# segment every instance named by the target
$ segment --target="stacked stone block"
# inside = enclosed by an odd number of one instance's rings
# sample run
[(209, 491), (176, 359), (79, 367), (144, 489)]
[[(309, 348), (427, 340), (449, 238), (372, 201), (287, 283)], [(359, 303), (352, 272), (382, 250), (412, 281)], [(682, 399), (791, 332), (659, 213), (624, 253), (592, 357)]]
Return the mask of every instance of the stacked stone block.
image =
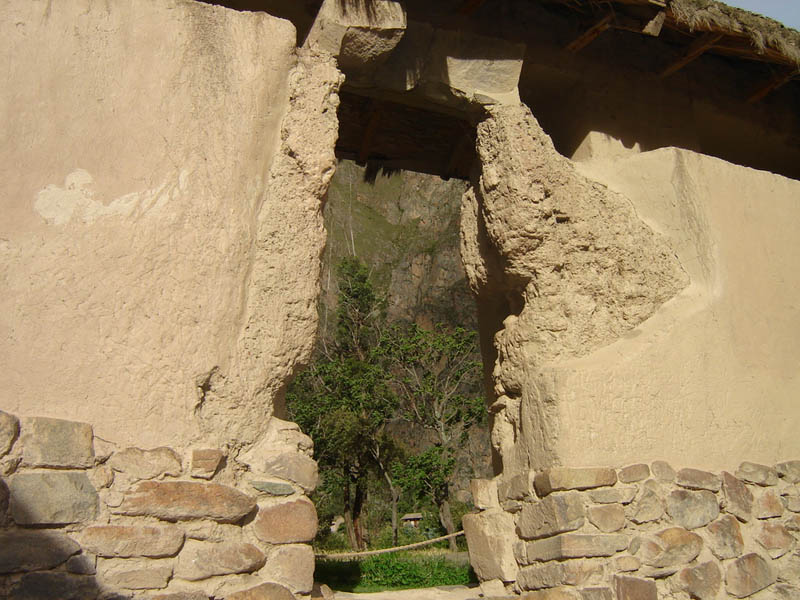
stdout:
[(471, 482), (478, 513), (463, 517), (472, 563), (488, 598), (518, 593), (528, 600), (716, 600), (742, 598), (761, 600), (800, 600), (800, 460), (769, 466), (745, 462), (736, 471), (717, 474), (691, 468), (676, 470), (663, 461), (621, 468), (559, 468)]
[(249, 459), (229, 460), (226, 449), (196, 448), (180, 453), (171, 448), (119, 448), (97, 437), (89, 424), (46, 418), (20, 418), (0, 412), (0, 597), (16, 600), (63, 598), (84, 600), (107, 599), (194, 600), (214, 598), (287, 599), (312, 593), (314, 557), (310, 543), (317, 529), (316, 510), (306, 495), (316, 487), (317, 474), (309, 440), (293, 425), (276, 419), (269, 427), (266, 441), (250, 452)]

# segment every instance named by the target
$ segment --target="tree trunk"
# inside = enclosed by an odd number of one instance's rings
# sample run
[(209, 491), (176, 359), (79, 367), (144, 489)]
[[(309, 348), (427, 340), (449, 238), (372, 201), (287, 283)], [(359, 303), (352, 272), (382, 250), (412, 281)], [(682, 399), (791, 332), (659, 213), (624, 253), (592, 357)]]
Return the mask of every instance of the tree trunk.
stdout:
[(366, 497), (364, 487), (362, 481), (358, 480), (356, 483), (355, 497), (353, 503), (353, 527), (357, 546), (357, 550), (362, 550), (366, 549), (362, 520), (361, 518)]
[(344, 485), (344, 513), (343, 517), (349, 544), (350, 544), (352, 550), (356, 551), (360, 550), (357, 539), (350, 493), (350, 487), (349, 482)]
[[(442, 501), (439, 507), (439, 517), (442, 525), (448, 534), (455, 533), (455, 528), (450, 508), (449, 501), (446, 499)], [(448, 540), (450, 552), (457, 552), (457, 545), (455, 537)]]

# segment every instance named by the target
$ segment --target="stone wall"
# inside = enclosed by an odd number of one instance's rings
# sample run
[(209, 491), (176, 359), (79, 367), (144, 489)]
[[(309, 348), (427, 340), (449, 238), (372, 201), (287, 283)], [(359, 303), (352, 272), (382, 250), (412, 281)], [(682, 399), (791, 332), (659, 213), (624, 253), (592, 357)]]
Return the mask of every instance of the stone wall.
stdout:
[(800, 461), (787, 461), (771, 467), (745, 461), (733, 472), (712, 473), (687, 467), (676, 471), (667, 462), (657, 461), (650, 464), (639, 463), (622, 468), (555, 468), (472, 482), (473, 497), (480, 512), (463, 517), (472, 562), (486, 595), (500, 596), (514, 592), (529, 600), (650, 600), (682, 599), (715, 600), (750, 597), (760, 600), (788, 600), (800, 597)]
[(0, 596), (14, 600), (60, 597), (90, 600), (97, 598), (188, 599), (294, 598), (293, 594), (310, 594), (313, 583), (314, 557), (310, 542), (317, 530), (316, 510), (307, 496), (317, 485), (317, 469), (311, 456), (311, 441), (290, 423), (272, 420), (269, 448), (250, 453), (251, 470), (246, 472), (220, 449), (199, 447), (183, 453), (167, 446), (151, 449), (117, 446), (95, 436), (90, 424), (49, 418), (16, 416), (0, 411)]

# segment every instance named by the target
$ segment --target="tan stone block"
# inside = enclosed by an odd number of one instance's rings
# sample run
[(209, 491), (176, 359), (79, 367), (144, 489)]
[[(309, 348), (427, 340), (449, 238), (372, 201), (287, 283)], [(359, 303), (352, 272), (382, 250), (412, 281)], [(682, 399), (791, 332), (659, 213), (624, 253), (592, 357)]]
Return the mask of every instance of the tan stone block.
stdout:
[(474, 514), (464, 515), (462, 521), (468, 545), (471, 565), (481, 580), (499, 579), (505, 582), (515, 581), (517, 574), (517, 564), (512, 547), (508, 542), (516, 537), (513, 516), (500, 510), (496, 509)]
[(780, 463), (776, 465), (776, 470), (781, 478), (783, 478), (787, 483), (794, 484), (800, 483), (800, 460), (793, 460)]
[(226, 596), (225, 600), (295, 600), (295, 597), (289, 589), (282, 585), (275, 583), (265, 583), (255, 587), (228, 595)]
[(282, 584), (296, 594), (309, 594), (313, 588), (314, 554), (312, 547), (308, 545), (293, 544), (278, 546), (271, 551), (266, 565), (258, 575), (264, 579)]
[(192, 540), (188, 540), (178, 557), (177, 565), (175, 571), (175, 577), (192, 581), (206, 579), (212, 576), (254, 572), (264, 566), (266, 559), (263, 553), (252, 544), (237, 542), (204, 542)]
[(481, 593), (485, 599), (486, 598), (504, 597), (508, 595), (505, 585), (500, 579), (493, 579), (486, 581), (481, 581), (480, 586)]
[(0, 410), (0, 457), (5, 456), (11, 449), (19, 434), (19, 422), (18, 417)]
[(577, 590), (565, 587), (561, 588), (539, 590), (526, 592), (519, 596), (519, 600), (580, 600)]
[(618, 531), (624, 527), (626, 521), (624, 509), (621, 504), (607, 504), (609, 505), (593, 506), (588, 509), (588, 517), (590, 522), (601, 531), (605, 533), (610, 533)]
[(11, 530), (0, 531), (0, 574), (6, 574), (48, 569), (53, 568), (63, 563), (71, 556), (79, 552), (80, 548), (79, 544), (62, 533), (54, 531), (24, 530)]
[(762, 486), (773, 486), (778, 484), (778, 474), (776, 470), (768, 466), (760, 464), (745, 461), (741, 463), (735, 474), (736, 477), (746, 482), (756, 484)]
[(90, 482), (85, 472), (65, 471), (31, 471), (14, 474), (10, 479), (9, 486), (11, 515), (16, 523), (22, 525), (60, 525), (91, 521), (96, 517), (98, 510), (98, 494)]
[(731, 515), (723, 515), (718, 519), (707, 527), (709, 546), (714, 556), (721, 560), (735, 558), (741, 555), (744, 549), (744, 543), (739, 524), (736, 518)]
[(527, 500), (535, 496), (533, 480), (534, 482), (535, 471), (526, 471), (526, 472), (518, 474), (508, 480), (505, 496), (505, 499), (522, 500)]
[(727, 472), (722, 472), (722, 488), (724, 500), (724, 510), (729, 513), (737, 517), (740, 521), (745, 522), (749, 521), (752, 517), (753, 501), (754, 501), (753, 494), (742, 481)]
[(575, 586), (582, 586), (593, 580), (600, 580), (604, 572), (604, 560), (585, 560), (577, 559), (559, 562), (555, 561), (535, 564), (520, 569), (517, 578), (517, 583), (523, 590), (532, 590), (544, 588), (553, 588), (566, 585)]
[(572, 558), (611, 556), (616, 553), (627, 548), (628, 544), (628, 537), (620, 534), (602, 534), (594, 535), (567, 533), (549, 538), (528, 542), (526, 546), (526, 555), (529, 562), (540, 561), (560, 560)]
[(209, 600), (208, 594), (200, 591), (177, 591), (175, 592), (171, 592), (147, 596), (146, 600)]
[(335, 600), (335, 595), (332, 589), (328, 585), (324, 584), (320, 584), (315, 582), (311, 594), (311, 600)]
[(640, 560), (633, 556), (620, 556), (615, 559), (614, 563), (614, 567), (616, 571), (621, 572), (628, 572), (635, 571), (639, 569), (641, 564)]
[(668, 513), (675, 523), (687, 529), (695, 529), (703, 526), (716, 519), (720, 512), (718, 500), (713, 493), (705, 490), (698, 491), (680, 490), (674, 490), (669, 495), (666, 502)]
[(206, 518), (220, 522), (236, 522), (253, 510), (256, 504), (254, 499), (230, 487), (218, 484), (181, 481), (143, 481), (125, 495), (123, 501), (119, 506), (111, 509), (113, 513), (134, 516), (152, 516), (165, 520), (177, 520)]
[(542, 497), (547, 495), (554, 491), (581, 490), (614, 485), (617, 481), (616, 471), (608, 468), (572, 468), (556, 467), (537, 473), (534, 480), (535, 489), (538, 495)]
[(722, 582), (722, 576), (719, 567), (715, 562), (709, 561), (691, 568), (683, 569), (678, 576), (681, 588), (689, 594), (693, 598), (700, 600), (713, 600), (716, 598)]
[(305, 497), (295, 500), (279, 504), (260, 507), (258, 514), (253, 524), (253, 531), (258, 539), (264, 542), (280, 544), (288, 543), (309, 542), (316, 536), (318, 523), (316, 510), (312, 502)]
[(655, 479), (662, 482), (668, 483), (674, 481), (676, 477), (676, 472), (666, 461), (654, 461), (651, 465), (651, 470)]
[(104, 561), (101, 571), (101, 581), (110, 587), (132, 590), (163, 589), (168, 585), (173, 573), (173, 566), (171, 561), (160, 560), (156, 561), (127, 560), (123, 561)]
[(101, 525), (86, 528), (77, 534), (77, 538), (85, 550), (103, 557), (118, 557), (122, 558), (139, 557), (148, 557), (153, 558), (173, 556), (178, 553), (183, 544), (184, 534), (179, 528), (175, 527)]
[(791, 549), (795, 542), (795, 539), (783, 525), (779, 523), (762, 523), (758, 534), (756, 540), (766, 551), (772, 559), (777, 559), (784, 555)]
[(800, 513), (800, 495), (785, 495), (781, 497), (781, 500), (787, 510), (791, 512)]
[(103, 464), (90, 471), (89, 475), (90, 481), (97, 490), (108, 488), (113, 484), (114, 478), (114, 471), (107, 465)]
[(644, 480), (650, 477), (650, 469), (647, 464), (640, 463), (625, 467), (619, 471), (618, 476), (619, 481), (623, 483), (632, 483)]
[(472, 479), (470, 482), (470, 489), (474, 506), (480, 510), (484, 510), (494, 508), (500, 508), (497, 484), (495, 480), (483, 479)]
[(90, 424), (43, 417), (29, 417), (22, 419), (20, 442), (22, 446), (22, 465), (34, 467), (85, 468), (94, 466), (93, 432)]
[(581, 600), (613, 600), (613, 593), (611, 588), (603, 587), (593, 587), (589, 588), (584, 588), (579, 591)]
[(683, 487), (694, 490), (707, 490), (713, 492), (718, 492), (721, 488), (721, 478), (713, 473), (691, 468), (685, 468), (678, 471), (677, 476), (677, 484)]
[(787, 530), (796, 532), (800, 531), (800, 515), (793, 515), (786, 520), (785, 523)]
[(627, 576), (616, 575), (614, 579), (614, 583), (617, 600), (658, 600), (657, 588), (655, 582), (651, 580)]
[(628, 518), (635, 523), (640, 524), (657, 520), (664, 514), (664, 504), (660, 496), (660, 488), (658, 483), (653, 480), (648, 480), (642, 486), (642, 490), (639, 496), (628, 508)]
[(637, 555), (646, 565), (658, 568), (679, 566), (689, 563), (698, 556), (703, 546), (703, 541), (700, 536), (679, 527), (674, 527), (663, 530), (656, 534), (645, 539), (642, 543)]
[(753, 506), (753, 516), (758, 519), (766, 519), (783, 516), (784, 506), (775, 490), (764, 490), (756, 499)]
[(533, 539), (551, 536), (555, 534), (579, 529), (585, 522), (584, 504), (581, 495), (575, 492), (550, 494), (541, 501), (525, 504), (517, 519), (517, 531), (522, 539)]
[(311, 493), (316, 489), (319, 479), (317, 462), (305, 455), (295, 452), (286, 452), (268, 458), (264, 461), (262, 468), (265, 475), (290, 481), (296, 483), (307, 493)]
[(592, 490), (587, 492), (591, 501), (600, 504), (608, 504), (612, 503), (627, 504), (633, 501), (639, 489), (635, 486), (616, 486), (609, 488), (603, 488)]
[(160, 447), (148, 450), (134, 447), (130, 447), (114, 453), (109, 459), (107, 463), (113, 470), (124, 473), (137, 480), (146, 480), (166, 475), (177, 476), (181, 474), (182, 468), (180, 458), (175, 451), (167, 447)]
[(743, 598), (751, 595), (771, 585), (776, 579), (775, 573), (767, 561), (755, 553), (751, 553), (735, 560), (727, 566), (725, 580), (727, 592), (737, 598)]
[(225, 455), (220, 449), (193, 449), (192, 454), (191, 471), (190, 473), (191, 477), (204, 479), (208, 480), (212, 479), (222, 464)]

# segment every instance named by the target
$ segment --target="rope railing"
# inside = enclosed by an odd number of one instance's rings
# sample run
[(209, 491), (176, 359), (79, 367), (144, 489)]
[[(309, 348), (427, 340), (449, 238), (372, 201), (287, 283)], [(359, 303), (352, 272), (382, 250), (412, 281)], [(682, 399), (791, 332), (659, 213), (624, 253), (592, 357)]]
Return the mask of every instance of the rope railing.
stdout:
[(372, 556), (413, 549), (457, 537), (464, 534), (464, 529), (454, 533), (424, 541), (401, 546), (377, 550), (359, 552), (328, 554), (315, 554), (315, 559), (351, 560), (358, 559), (362, 557)]

